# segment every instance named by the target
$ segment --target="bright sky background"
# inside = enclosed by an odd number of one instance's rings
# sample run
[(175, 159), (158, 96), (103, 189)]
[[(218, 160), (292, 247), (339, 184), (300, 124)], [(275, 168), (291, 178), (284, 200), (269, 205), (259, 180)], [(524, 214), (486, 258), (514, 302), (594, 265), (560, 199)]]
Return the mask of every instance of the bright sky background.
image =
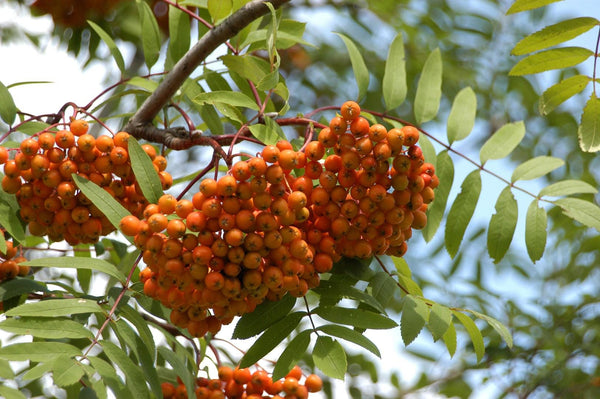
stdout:
[[(105, 75), (104, 67), (94, 63), (84, 70), (81, 69), (82, 61), (73, 58), (61, 47), (56, 39), (46, 40), (40, 50), (27, 43), (4, 43), (0, 37), (0, 81), (6, 85), (26, 81), (49, 81), (53, 83), (20, 86), (10, 90), (18, 108), (31, 114), (40, 114), (57, 111), (64, 103), (71, 101), (80, 104), (85, 104), (106, 86), (103, 82)], [(380, 347), (383, 357), (382, 362), (383, 368), (402, 369), (402, 377), (404, 381), (411, 381), (418, 376), (419, 368), (414, 367), (415, 363), (395, 350), (391, 351), (388, 345), (398, 349), (400, 337), (399, 331), (394, 330), (394, 337), (390, 337), (389, 332), (373, 331), (367, 334)], [(45, 33), (52, 29), (51, 17), (33, 19), (24, 13), (17, 13), (15, 7), (2, 3), (0, 7), (0, 26), (15, 22), (33, 32)], [(600, 18), (600, 4), (598, 0), (569, 0), (552, 6), (558, 20), (571, 16), (581, 16), (596, 13), (596, 17)], [(503, 186), (494, 183), (493, 179), (483, 173), (483, 184), (488, 198), (496, 198)], [(523, 218), (530, 200), (516, 193), (520, 208), (519, 230), (517, 234), (523, 234)], [(479, 200), (478, 213), (484, 215), (493, 213), (494, 200), (486, 201)], [(591, 48), (598, 31), (594, 30), (582, 36), (579, 44)], [(462, 181), (459, 173), (467, 174), (471, 169), (460, 168), (464, 164), (456, 164), (457, 181)], [(422, 334), (417, 341), (430, 342), (430, 334)], [(440, 359), (449, 359), (445, 349), (440, 349)], [(506, 169), (504, 175), (510, 177), (511, 170), (503, 166), (499, 167)], [(486, 398), (485, 389), (477, 397)], [(311, 29), (311, 23), (317, 23), (309, 20), (307, 30)], [(515, 242), (523, 242), (523, 239), (515, 238)], [(368, 351), (360, 350), (364, 355), (369, 355)], [(455, 187), (453, 191), (455, 195), (459, 187)], [(489, 165), (494, 169), (494, 162)], [(532, 187), (535, 192), (535, 182)]]

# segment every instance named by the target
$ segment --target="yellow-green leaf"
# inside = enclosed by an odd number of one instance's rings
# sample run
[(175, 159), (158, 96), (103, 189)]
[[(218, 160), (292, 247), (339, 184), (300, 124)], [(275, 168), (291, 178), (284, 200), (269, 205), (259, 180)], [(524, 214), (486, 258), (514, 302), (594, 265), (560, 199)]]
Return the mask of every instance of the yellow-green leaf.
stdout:
[(473, 320), (468, 316), (458, 311), (452, 310), (453, 314), (461, 323), (465, 328), (470, 337), (473, 344), (474, 349), (477, 356), (477, 362), (481, 361), (485, 351), (483, 338), (480, 331)]
[(533, 200), (529, 206), (526, 217), (526, 221), (525, 240), (528, 254), (533, 263), (541, 258), (545, 249), (547, 237), (547, 215), (545, 209), (538, 206), (538, 200)]
[(344, 42), (348, 51), (358, 88), (358, 94), (357, 101), (360, 101), (366, 94), (368, 87), (370, 78), (368, 69), (362, 56), (361, 53), (355, 43), (348, 37), (340, 33), (336, 33)]
[(587, 76), (583, 75), (577, 75), (566, 79), (552, 86), (545, 91), (540, 98), (539, 107), (540, 114), (546, 115), (553, 111), (557, 107), (565, 101), (584, 90), (587, 85), (592, 79)]
[(475, 121), (477, 106), (477, 98), (471, 87), (465, 87), (456, 96), (453, 102), (452, 107), (447, 122), (447, 135), (449, 144), (464, 139), (469, 135), (473, 128)]
[(600, 151), (600, 99), (593, 93), (584, 108), (580, 125), (578, 129), (579, 142), (581, 150), (588, 152), (596, 152)]
[(521, 120), (520, 122), (510, 123), (506, 124), (496, 131), (483, 145), (480, 150), (480, 158), (482, 165), (491, 159), (500, 159), (509, 155), (522, 140), (525, 135), (525, 125)]
[(35, 302), (26, 303), (11, 309), (6, 312), (6, 316), (27, 316), (48, 317), (65, 316), (74, 314), (89, 313), (100, 313), (104, 310), (94, 301), (82, 298), (71, 298), (69, 299), (52, 299)]
[(513, 173), (511, 179), (513, 183), (519, 180), (531, 180), (543, 176), (564, 165), (564, 161), (562, 159), (550, 156), (538, 156), (523, 163), (516, 168)]
[(442, 92), (441, 88), (442, 84), (442, 63), (441, 52), (438, 47), (429, 55), (424, 65), (418, 82), (414, 104), (414, 113), (418, 124), (421, 124), (432, 119), (436, 116), (439, 109)]
[(510, 76), (519, 76), (538, 73), (556, 69), (562, 69), (574, 66), (584, 61), (594, 54), (591, 50), (580, 47), (563, 47), (539, 52), (532, 55), (528, 56), (520, 61), (513, 67), (509, 73)]
[(326, 375), (332, 378), (344, 380), (347, 367), (347, 359), (345, 351), (339, 342), (327, 336), (319, 336), (313, 349), (313, 360), (316, 366)]
[(561, 0), (516, 0), (508, 10), (506, 14), (511, 14), (520, 12), (534, 9), (539, 8), (558, 1), (563, 1)]
[(386, 107), (386, 110), (391, 110), (396, 108), (402, 104), (405, 100), (407, 91), (406, 72), (404, 46), (402, 34), (398, 34), (391, 43), (386, 61), (382, 85), (383, 96)]
[(574, 38), (598, 25), (600, 21), (591, 17), (580, 17), (567, 20), (548, 26), (543, 29), (528, 36), (521, 40), (513, 49), (511, 54), (516, 55), (521, 55), (544, 49), (564, 42)]

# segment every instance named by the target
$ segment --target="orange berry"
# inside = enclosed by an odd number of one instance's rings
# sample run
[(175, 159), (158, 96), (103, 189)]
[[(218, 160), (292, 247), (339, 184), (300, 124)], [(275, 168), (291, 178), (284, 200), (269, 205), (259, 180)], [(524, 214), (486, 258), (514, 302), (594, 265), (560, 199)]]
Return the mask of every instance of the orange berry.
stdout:
[(419, 130), (412, 126), (405, 126), (401, 129), (404, 136), (404, 138), (403, 145), (409, 147), (417, 143), (419, 138)]
[(356, 102), (352, 101), (347, 101), (342, 104), (342, 105), (340, 109), (341, 116), (347, 121), (351, 121), (358, 117), (360, 114), (360, 107)]
[(367, 119), (364, 118), (359, 116), (352, 121), (350, 125), (350, 130), (354, 135), (359, 136), (367, 135), (369, 132), (370, 125)]
[(119, 224), (119, 228), (125, 235), (130, 236), (134, 236), (139, 233), (141, 229), (141, 225), (140, 221), (137, 217), (132, 215), (129, 215), (122, 218)]
[(69, 130), (76, 136), (81, 136), (87, 133), (88, 132), (89, 126), (87, 122), (83, 120), (79, 119), (75, 119), (70, 122)]
[(311, 392), (319, 392), (322, 388), (323, 384), (322, 380), (318, 375), (314, 374), (311, 374), (306, 377), (304, 384), (310, 393)]
[(277, 162), (280, 152), (279, 148), (275, 146), (271, 145), (266, 145), (268, 146), (265, 146), (261, 153), (262, 158), (263, 158), (265, 162), (273, 163)]

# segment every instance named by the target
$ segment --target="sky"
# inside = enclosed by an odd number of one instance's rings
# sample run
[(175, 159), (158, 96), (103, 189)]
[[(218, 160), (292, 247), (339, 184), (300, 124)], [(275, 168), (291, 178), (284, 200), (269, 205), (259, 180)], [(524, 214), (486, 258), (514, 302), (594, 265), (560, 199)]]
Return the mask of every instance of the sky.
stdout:
[[(65, 103), (70, 101), (84, 105), (104, 88), (105, 71), (100, 64), (92, 64), (83, 71), (81, 67), (82, 61), (69, 56), (55, 39), (44, 42), (41, 50), (26, 44), (4, 43), (0, 37), (0, 81), (5, 85), (28, 81), (48, 81), (52, 83), (19, 86), (10, 90), (17, 107), (32, 114), (39, 114), (57, 111)], [(0, 3), (0, 26), (15, 22), (27, 26), (30, 31), (42, 33), (53, 28), (50, 17), (32, 19), (24, 13), (17, 13), (14, 8), (4, 3)], [(599, 14), (600, 8), (599, 0), (569, 0), (553, 7), (557, 20), (569, 14), (588, 15), (594, 10)], [(411, 361), (394, 351), (382, 350), (383, 357), (382, 362), (387, 367), (394, 367), (400, 364), (408, 366), (402, 370), (402, 376), (405, 381), (412, 381), (418, 376), (419, 368), (410, 367)], [(504, 186), (496, 184), (489, 176), (484, 175), (484, 185), (487, 189), (485, 195), (489, 198), (496, 198)], [(523, 217), (529, 203), (528, 198), (516, 194), (520, 206), (519, 211), (520, 217), (518, 234), (523, 234), (524, 228)], [(494, 200), (480, 201), (477, 212), (485, 216), (493, 213)], [(368, 336), (376, 342), (387, 342), (390, 338), (387, 332), (373, 331)], [(581, 43), (588, 44), (594, 40), (596, 31), (581, 36)], [(510, 170), (504, 165), (498, 165), (504, 176), (510, 176)], [(429, 334), (422, 334), (419, 339), (423, 342), (430, 340)], [(463, 176), (457, 176), (455, 181), (462, 181)], [(399, 341), (399, 333), (395, 330), (396, 336), (395, 341)], [(465, 170), (457, 164), (456, 171)], [(456, 186), (453, 190), (453, 196), (458, 192)], [(523, 242), (522, 238), (514, 240), (518, 242)], [(478, 397), (484, 398), (485, 392)], [(310, 24), (315, 22), (308, 20), (310, 30)], [(490, 162), (492, 169), (496, 166)]]

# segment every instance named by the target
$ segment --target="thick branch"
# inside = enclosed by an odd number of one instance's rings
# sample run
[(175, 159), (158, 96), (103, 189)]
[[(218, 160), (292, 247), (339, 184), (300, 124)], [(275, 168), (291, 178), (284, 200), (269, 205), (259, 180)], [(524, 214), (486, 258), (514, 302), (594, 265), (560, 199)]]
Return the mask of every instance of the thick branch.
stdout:
[[(163, 108), (191, 74), (216, 48), (234, 36), (254, 20), (268, 13), (269, 9), (263, 0), (253, 0), (245, 5), (220, 24), (205, 34), (188, 52), (185, 56), (181, 58), (156, 89), (146, 100), (130, 120), (124, 130), (137, 137), (145, 137), (144, 128), (151, 124), (158, 112)], [(269, 0), (275, 9), (291, 0)]]

